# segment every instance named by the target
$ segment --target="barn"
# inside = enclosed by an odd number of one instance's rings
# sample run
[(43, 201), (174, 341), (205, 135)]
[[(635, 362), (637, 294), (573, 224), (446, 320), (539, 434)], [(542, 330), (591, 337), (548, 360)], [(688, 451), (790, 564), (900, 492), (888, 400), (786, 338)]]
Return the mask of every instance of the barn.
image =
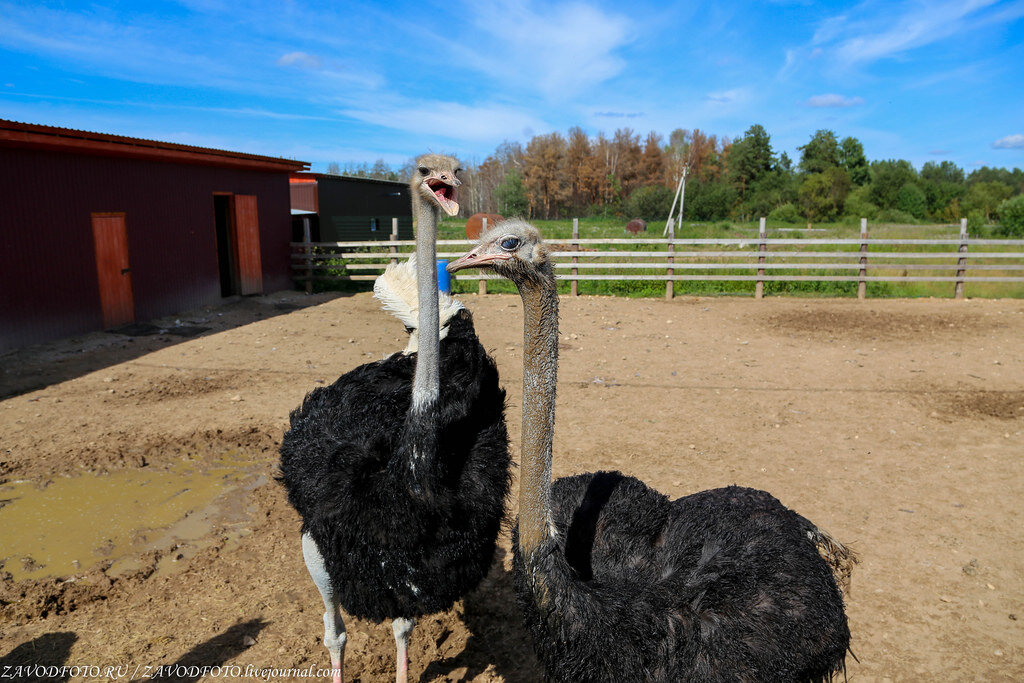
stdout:
[(330, 174), (296, 173), (291, 176), (291, 207), (294, 225), (293, 234), (296, 241), (302, 241), (307, 227), (313, 242), (364, 241), (388, 239), (392, 231), (392, 218), (398, 218), (398, 239), (413, 239), (411, 204), (408, 184), (404, 182)]
[(155, 318), (219, 302), (226, 297), (273, 291), (292, 287), (289, 244), (291, 237), (289, 174), (307, 169), (306, 162), (112, 135), (0, 120), (0, 351)]

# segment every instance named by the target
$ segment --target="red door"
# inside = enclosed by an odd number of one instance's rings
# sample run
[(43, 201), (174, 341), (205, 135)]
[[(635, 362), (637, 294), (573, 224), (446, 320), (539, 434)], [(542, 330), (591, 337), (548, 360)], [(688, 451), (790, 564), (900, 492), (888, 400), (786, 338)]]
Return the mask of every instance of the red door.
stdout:
[(238, 259), (239, 293), (243, 295), (262, 293), (262, 275), (259, 228), (257, 206), (257, 197), (253, 195), (234, 195), (234, 234)]
[(96, 259), (98, 280), (103, 318), (104, 328), (107, 329), (134, 322), (134, 308), (127, 239), (125, 213), (120, 213), (91, 213)]

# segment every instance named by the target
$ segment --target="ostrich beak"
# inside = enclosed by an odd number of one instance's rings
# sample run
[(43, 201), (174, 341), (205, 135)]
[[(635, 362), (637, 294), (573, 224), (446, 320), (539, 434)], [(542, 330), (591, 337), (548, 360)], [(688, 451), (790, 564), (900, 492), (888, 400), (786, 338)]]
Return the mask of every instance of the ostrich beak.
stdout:
[(479, 245), (471, 251), (454, 261), (449, 263), (446, 268), (448, 272), (453, 273), (460, 270), (468, 268), (480, 268), (487, 267), (496, 262), (509, 260), (513, 257), (509, 254), (501, 253), (487, 253), (485, 250), (485, 245)]
[(457, 187), (462, 183), (452, 175), (450, 178), (443, 176), (441, 177), (428, 177), (423, 182), (424, 187), (430, 194), (441, 208), (450, 216), (454, 216), (458, 213), (459, 207), (457, 200)]

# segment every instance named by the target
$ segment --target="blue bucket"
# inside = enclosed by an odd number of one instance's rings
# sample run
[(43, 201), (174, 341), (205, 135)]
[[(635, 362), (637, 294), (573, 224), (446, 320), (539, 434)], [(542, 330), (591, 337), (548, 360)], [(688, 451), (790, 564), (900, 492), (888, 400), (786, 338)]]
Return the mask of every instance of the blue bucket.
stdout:
[(438, 282), (438, 290), (445, 293), (450, 293), (451, 289), (450, 279), (450, 275), (446, 268), (448, 261), (445, 259), (436, 259)]

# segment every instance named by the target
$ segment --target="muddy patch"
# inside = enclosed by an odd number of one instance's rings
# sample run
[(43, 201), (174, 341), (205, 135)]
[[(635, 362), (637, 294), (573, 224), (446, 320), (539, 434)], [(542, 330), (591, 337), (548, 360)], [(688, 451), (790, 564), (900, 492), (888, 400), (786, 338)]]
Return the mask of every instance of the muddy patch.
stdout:
[(790, 310), (766, 316), (763, 323), (770, 333), (805, 336), (820, 341), (847, 339), (858, 341), (887, 341), (930, 338), (980, 336), (1001, 324), (981, 315), (962, 315), (920, 314), (909, 311), (903, 312), (834, 308), (830, 310), (813, 307), (801, 310)]
[(161, 380), (144, 384), (119, 382), (117, 377), (110, 377), (103, 379), (109, 386), (108, 391), (114, 396), (138, 402), (151, 402), (182, 398), (193, 398), (199, 395), (220, 391), (239, 389), (247, 380), (237, 372), (211, 371), (198, 375), (186, 375), (180, 372)]
[(103, 561), (114, 574), (136, 568), (131, 556), (150, 550), (178, 549), (209, 534), (215, 523), (232, 512), (221, 498), (252, 481), (252, 466), (247, 462), (225, 457), (207, 466), (195, 468), (183, 464), (165, 471), (148, 468), (56, 478), (43, 488), (30, 481), (8, 482), (0, 487), (0, 527), (5, 529), (0, 571), (18, 580), (70, 575), (89, 569)]
[(933, 416), (949, 421), (970, 417), (995, 418), (1003, 420), (1015, 420), (1024, 422), (1024, 391), (958, 391), (954, 392), (931, 394), (932, 400), (929, 406)]

